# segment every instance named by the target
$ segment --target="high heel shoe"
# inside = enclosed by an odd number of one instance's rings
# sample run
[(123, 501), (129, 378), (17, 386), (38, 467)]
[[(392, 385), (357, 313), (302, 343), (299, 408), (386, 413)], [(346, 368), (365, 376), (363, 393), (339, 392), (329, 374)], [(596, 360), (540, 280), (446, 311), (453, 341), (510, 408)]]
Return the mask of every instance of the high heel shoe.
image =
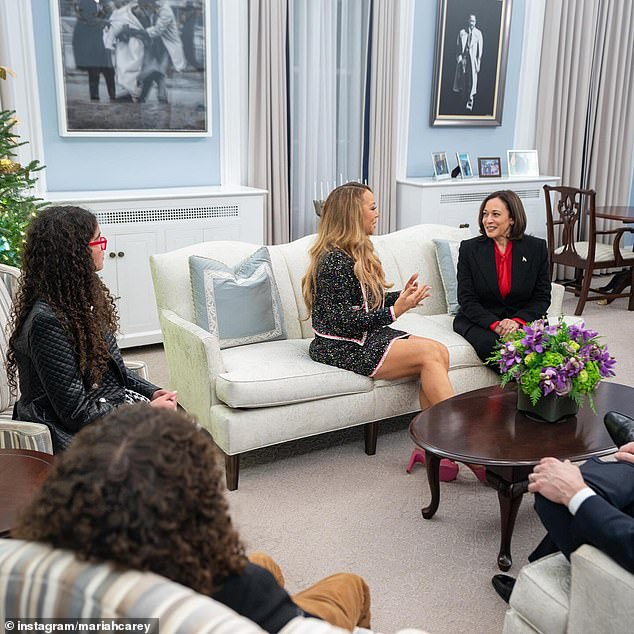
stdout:
[[(458, 474), (459, 470), (458, 464), (448, 459), (441, 459), (439, 469), (439, 478), (441, 482), (449, 482), (455, 480)], [(406, 470), (407, 473), (411, 473), (412, 468), (416, 462), (423, 464), (425, 464), (425, 450), (416, 447), (412, 452)]]
[(468, 463), (464, 463), (474, 474), (480, 482), (486, 482), (486, 468), (482, 465), (472, 464)]

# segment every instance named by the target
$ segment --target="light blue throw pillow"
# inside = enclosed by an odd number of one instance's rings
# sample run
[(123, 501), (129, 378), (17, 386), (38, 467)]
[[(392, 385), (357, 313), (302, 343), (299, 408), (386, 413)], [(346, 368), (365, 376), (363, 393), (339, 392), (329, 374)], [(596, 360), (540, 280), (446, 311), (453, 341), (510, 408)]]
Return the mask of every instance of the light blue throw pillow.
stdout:
[(454, 315), (458, 313), (459, 307), (457, 296), (457, 265), (460, 242), (454, 240), (434, 239), (437, 260), (446, 299), (448, 313)]
[(189, 262), (195, 320), (198, 325), (218, 337), (221, 349), (260, 342), (285, 339), (286, 333), (280, 297), (272, 270), (269, 252), (266, 247), (262, 247), (232, 269), (220, 261), (199, 256), (190, 256)]

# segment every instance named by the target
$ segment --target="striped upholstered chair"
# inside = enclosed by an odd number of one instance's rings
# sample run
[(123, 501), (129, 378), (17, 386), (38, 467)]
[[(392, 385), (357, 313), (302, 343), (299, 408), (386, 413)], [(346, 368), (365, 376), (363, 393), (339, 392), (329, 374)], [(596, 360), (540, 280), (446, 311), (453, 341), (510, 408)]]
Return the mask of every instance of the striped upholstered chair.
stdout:
[[(117, 569), (108, 563), (98, 564), (77, 560), (73, 554), (67, 551), (53, 549), (47, 545), (0, 538), (0, 624), (10, 619), (43, 618), (112, 618), (159, 619), (160, 634), (263, 634), (264, 630), (249, 620), (238, 615), (226, 606), (183, 586), (152, 573)], [(281, 630), (279, 634), (345, 634), (345, 631), (313, 618), (296, 617)], [(402, 630), (399, 634), (425, 634), (419, 630)]]
[(0, 270), (0, 449), (6, 448), (35, 450), (51, 454), (53, 453), (52, 439), (48, 427), (42, 424), (17, 421), (11, 421), (14, 398), (9, 389), (5, 367), (6, 353), (8, 346), (8, 335), (7, 328), (9, 323), (12, 304), (12, 297), (11, 293), (14, 289), (15, 275), (5, 270), (17, 268), (2, 266)]

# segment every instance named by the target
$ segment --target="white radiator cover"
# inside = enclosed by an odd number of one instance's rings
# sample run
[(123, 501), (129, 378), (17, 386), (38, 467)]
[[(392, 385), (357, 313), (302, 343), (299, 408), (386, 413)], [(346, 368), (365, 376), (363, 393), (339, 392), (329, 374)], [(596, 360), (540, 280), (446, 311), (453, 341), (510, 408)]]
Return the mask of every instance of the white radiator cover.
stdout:
[(96, 214), (103, 235), (108, 239), (104, 268), (101, 275), (116, 300), (120, 319), (119, 344), (122, 348), (157, 343), (162, 340), (156, 308), (149, 266), (149, 256), (208, 240), (232, 240), (250, 242), (258, 245), (264, 243), (264, 202), (267, 191), (245, 187), (211, 187), (115, 191), (117, 192), (50, 192), (44, 197), (52, 204), (72, 204), (87, 208)]

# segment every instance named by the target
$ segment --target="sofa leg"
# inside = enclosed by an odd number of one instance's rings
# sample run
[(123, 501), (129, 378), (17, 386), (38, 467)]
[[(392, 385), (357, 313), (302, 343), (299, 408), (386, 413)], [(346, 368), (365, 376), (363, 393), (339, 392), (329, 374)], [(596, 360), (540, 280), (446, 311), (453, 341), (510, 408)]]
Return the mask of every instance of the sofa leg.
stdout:
[(365, 449), (366, 455), (374, 455), (376, 451), (379, 421), (364, 424)]
[(226, 484), (228, 491), (238, 490), (240, 454), (232, 455), (225, 454), (225, 464)]

